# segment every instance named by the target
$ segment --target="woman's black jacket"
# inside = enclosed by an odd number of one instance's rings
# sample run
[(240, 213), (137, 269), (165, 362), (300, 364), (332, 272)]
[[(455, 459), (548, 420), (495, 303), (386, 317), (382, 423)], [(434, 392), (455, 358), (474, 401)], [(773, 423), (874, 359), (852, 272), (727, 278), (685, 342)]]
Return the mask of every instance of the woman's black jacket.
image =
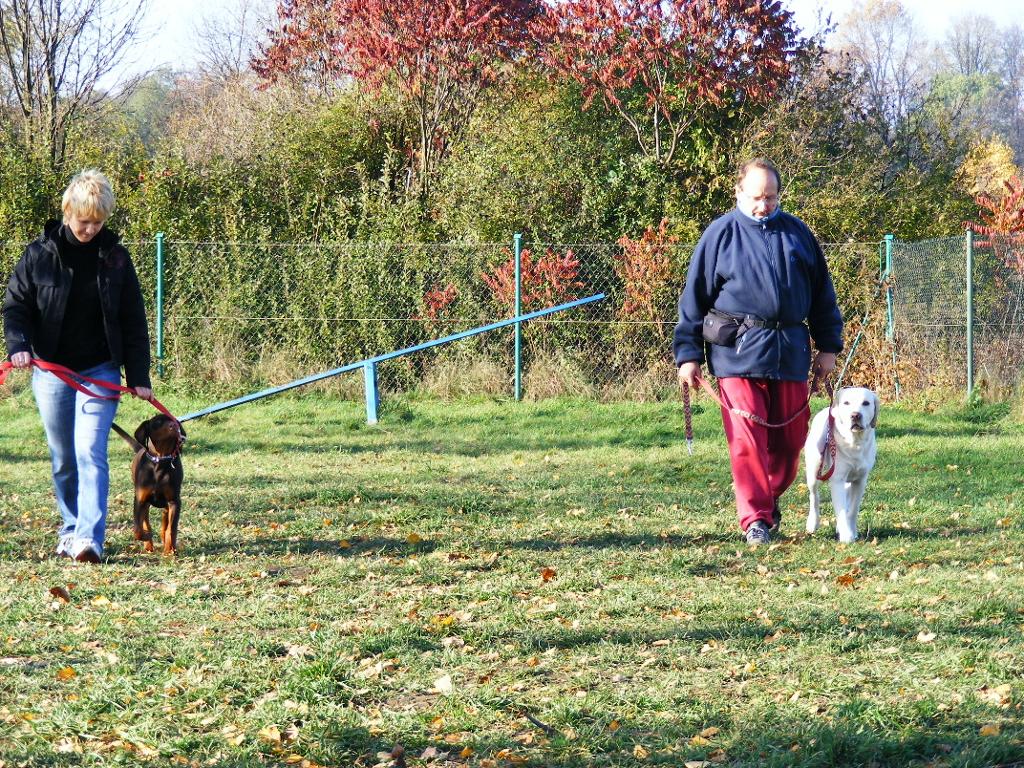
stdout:
[[(46, 226), (42, 235), (27, 246), (8, 283), (2, 309), (5, 339), (9, 356), (26, 351), (43, 360), (52, 360), (57, 348), (66, 305), (72, 282), (72, 271), (62, 262), (57, 243), (61, 222), (51, 221)], [(124, 367), (126, 386), (150, 387), (150, 345), (143, 298), (137, 276), (129, 254), (117, 234), (104, 227), (97, 235), (99, 247), (97, 278), (104, 327), (96, 332), (104, 331), (114, 364)]]

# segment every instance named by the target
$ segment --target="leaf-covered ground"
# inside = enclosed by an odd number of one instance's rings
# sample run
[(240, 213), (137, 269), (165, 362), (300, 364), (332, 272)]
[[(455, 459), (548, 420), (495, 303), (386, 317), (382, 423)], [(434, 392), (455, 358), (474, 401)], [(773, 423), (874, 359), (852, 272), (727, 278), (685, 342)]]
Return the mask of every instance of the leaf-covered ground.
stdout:
[[(112, 441), (113, 488), (106, 564), (90, 568), (53, 557), (56, 526), (45, 445), (31, 398), (23, 391), (0, 407), (0, 766), (143, 765), (304, 766), (1009, 766), (1023, 760), (1024, 566), (1024, 431), (998, 406), (918, 414), (887, 405), (881, 415), (879, 464), (867, 491), (860, 543), (840, 547), (828, 526), (811, 538), (802, 533), (806, 490), (797, 485), (784, 500), (783, 537), (769, 548), (748, 549), (737, 535), (720, 417), (704, 403), (697, 407), (695, 456), (685, 452), (680, 406), (559, 400), (536, 402), (387, 400), (379, 426), (366, 426), (361, 404), (316, 397), (264, 401), (190, 423), (179, 558), (142, 554), (131, 538), (127, 446)], [(138, 402), (125, 404), (119, 422), (130, 427), (149, 413)]]

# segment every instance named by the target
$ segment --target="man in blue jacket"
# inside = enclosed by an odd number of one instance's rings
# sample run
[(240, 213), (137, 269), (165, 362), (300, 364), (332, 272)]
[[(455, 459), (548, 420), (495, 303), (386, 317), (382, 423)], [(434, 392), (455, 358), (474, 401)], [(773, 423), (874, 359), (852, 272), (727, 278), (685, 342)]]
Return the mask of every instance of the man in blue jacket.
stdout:
[(824, 256), (813, 234), (801, 220), (780, 210), (781, 175), (771, 162), (759, 157), (744, 164), (737, 174), (735, 209), (713, 221), (697, 244), (679, 302), (679, 320), (674, 333), (673, 350), (680, 383), (696, 388), (703, 362), (718, 380), (723, 403), (778, 425), (799, 413), (788, 425), (771, 429), (723, 407), (723, 419), (730, 455), (739, 522), (749, 544), (767, 544), (781, 519), (777, 500), (795, 479), (808, 426), (808, 372), (811, 367), (811, 339), (817, 350), (812, 370), (822, 378), (834, 369), (837, 354), (842, 350), (842, 319)]

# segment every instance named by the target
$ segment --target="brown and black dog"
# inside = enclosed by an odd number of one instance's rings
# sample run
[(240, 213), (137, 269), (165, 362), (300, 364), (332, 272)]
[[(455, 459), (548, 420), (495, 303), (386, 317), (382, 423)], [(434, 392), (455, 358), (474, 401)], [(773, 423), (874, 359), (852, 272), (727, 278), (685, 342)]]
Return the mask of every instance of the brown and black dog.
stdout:
[(111, 427), (136, 451), (131, 467), (134, 486), (134, 503), (133, 518), (135, 539), (143, 542), (145, 552), (153, 552), (153, 534), (150, 524), (150, 506), (163, 509), (161, 539), (164, 555), (177, 554), (177, 535), (181, 504), (181, 491), (183, 471), (180, 453), (186, 435), (179, 422), (163, 414), (158, 414), (140, 424), (133, 437), (115, 423)]

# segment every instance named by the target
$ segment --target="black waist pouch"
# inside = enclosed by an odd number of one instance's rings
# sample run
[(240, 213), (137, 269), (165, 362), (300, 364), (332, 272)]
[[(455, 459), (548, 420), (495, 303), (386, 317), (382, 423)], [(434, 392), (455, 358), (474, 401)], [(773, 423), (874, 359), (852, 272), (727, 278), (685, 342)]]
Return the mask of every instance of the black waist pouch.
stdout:
[(708, 312), (703, 319), (702, 336), (706, 342), (721, 346), (734, 346), (737, 338), (746, 327), (743, 317), (733, 316), (712, 308)]

